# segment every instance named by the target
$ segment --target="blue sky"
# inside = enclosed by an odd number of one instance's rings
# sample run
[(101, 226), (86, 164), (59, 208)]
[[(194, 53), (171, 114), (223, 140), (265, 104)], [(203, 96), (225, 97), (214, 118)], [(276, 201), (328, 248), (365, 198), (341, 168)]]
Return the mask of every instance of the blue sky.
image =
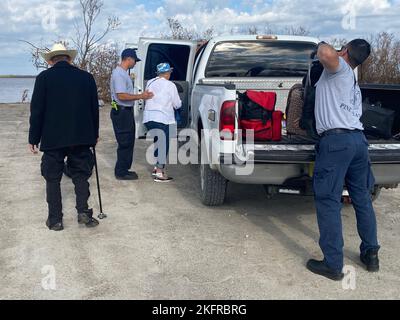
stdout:
[[(241, 0), (237, 1), (225, 0), (151, 0), (147, 1), (131, 0), (104, 0), (104, 8), (97, 25), (98, 30), (105, 26), (107, 16), (114, 15), (119, 17), (122, 23), (120, 29), (115, 31), (105, 40), (123, 47), (126, 42), (135, 42), (141, 36), (158, 37), (167, 31), (167, 17), (178, 18), (186, 26), (201, 32), (212, 26), (218, 35), (228, 34), (234, 29), (245, 29), (251, 26), (258, 26), (261, 31), (266, 26), (278, 31), (290, 26), (303, 26), (311, 31), (311, 35), (326, 40), (334, 38), (347, 38), (364, 37), (380, 31), (387, 31), (400, 35), (400, 0), (315, 0), (311, 2), (306, 0)], [(68, 40), (74, 33), (73, 23), (80, 15), (78, 0), (3, 0), (0, 4), (0, 74), (37, 74), (30, 61), (29, 46), (17, 40), (21, 39), (48, 46), (57, 40)]]

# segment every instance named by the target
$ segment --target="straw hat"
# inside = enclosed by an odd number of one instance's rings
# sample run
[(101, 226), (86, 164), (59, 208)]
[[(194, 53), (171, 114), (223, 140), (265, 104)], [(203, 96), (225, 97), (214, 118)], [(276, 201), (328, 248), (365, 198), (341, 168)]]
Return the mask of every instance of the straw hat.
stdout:
[(77, 55), (77, 51), (75, 50), (67, 50), (64, 45), (60, 43), (55, 43), (50, 51), (41, 53), (41, 55), (45, 60), (46, 61), (50, 61), (53, 57), (61, 55), (65, 55), (70, 57), (72, 61), (73, 60), (74, 60)]

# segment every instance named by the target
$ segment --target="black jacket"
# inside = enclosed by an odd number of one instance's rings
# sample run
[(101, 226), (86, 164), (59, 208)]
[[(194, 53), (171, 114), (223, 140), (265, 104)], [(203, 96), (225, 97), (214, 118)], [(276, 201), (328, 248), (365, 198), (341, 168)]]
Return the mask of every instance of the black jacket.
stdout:
[(66, 147), (84, 145), (95, 146), (99, 133), (99, 109), (97, 87), (94, 79), (92, 75), (73, 66), (66, 62), (62, 61), (57, 63), (51, 68), (39, 74), (36, 80), (31, 102), (30, 130), (29, 131), (29, 144), (40, 145), (40, 150), (42, 151), (58, 149)]

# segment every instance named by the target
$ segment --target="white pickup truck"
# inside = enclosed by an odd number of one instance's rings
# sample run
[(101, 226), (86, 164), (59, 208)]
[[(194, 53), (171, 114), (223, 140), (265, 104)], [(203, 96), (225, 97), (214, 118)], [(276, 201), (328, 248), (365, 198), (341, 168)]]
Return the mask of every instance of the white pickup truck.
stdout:
[[(315, 38), (295, 36), (255, 36), (231, 36), (217, 37), (201, 45), (192, 41), (140, 38), (138, 45), (138, 54), (144, 62), (137, 64), (135, 85), (137, 92), (141, 92), (149, 79), (153, 78), (156, 65), (161, 62), (169, 62), (175, 68), (171, 79), (177, 86), (183, 102), (182, 128), (190, 128), (201, 141), (201, 162), (199, 169), (201, 192), (200, 198), (204, 204), (212, 206), (223, 204), (226, 196), (228, 182), (264, 185), (269, 196), (277, 193), (312, 194), (312, 183), (313, 163), (315, 159), (314, 142), (306, 138), (284, 135), (281, 142), (267, 141), (250, 143), (241, 141), (239, 131), (238, 93), (248, 90), (272, 91), (277, 93), (277, 110), (285, 111), (288, 93), (293, 85), (301, 82), (308, 69), (310, 53), (314, 50), (319, 40)], [(374, 195), (376, 198), (381, 188), (396, 188), (400, 180), (400, 140), (370, 140), (370, 156), (376, 180)], [(400, 86), (362, 86), (363, 96), (373, 102), (378, 99), (384, 106), (397, 111), (393, 133), (400, 133)], [(143, 101), (138, 101), (135, 110), (138, 135), (144, 138), (146, 130), (142, 123), (143, 111), (145, 106)]]

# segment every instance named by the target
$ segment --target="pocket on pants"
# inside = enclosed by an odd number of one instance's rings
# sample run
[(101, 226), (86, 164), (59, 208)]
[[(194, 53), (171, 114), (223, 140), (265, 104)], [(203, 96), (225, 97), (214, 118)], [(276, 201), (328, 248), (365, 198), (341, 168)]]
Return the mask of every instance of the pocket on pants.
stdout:
[(41, 168), (41, 173), (45, 180), (49, 182), (60, 182), (62, 178), (64, 165), (64, 159), (62, 156), (58, 156), (55, 152), (45, 152), (42, 157)]
[(331, 196), (334, 188), (334, 180), (335, 168), (333, 167), (329, 167), (325, 168), (316, 168), (314, 172), (313, 181), (314, 193), (317, 198), (326, 198)]

